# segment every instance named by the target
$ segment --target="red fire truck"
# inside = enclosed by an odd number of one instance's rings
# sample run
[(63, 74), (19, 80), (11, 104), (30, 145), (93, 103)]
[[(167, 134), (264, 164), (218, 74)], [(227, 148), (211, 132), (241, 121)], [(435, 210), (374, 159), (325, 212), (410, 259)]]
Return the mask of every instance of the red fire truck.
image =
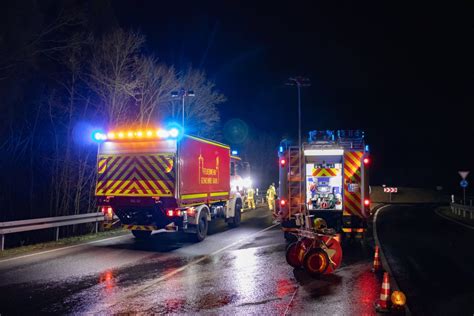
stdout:
[(282, 219), (282, 228), (287, 238), (291, 238), (291, 232), (295, 232), (298, 228), (295, 222), (295, 214), (299, 213), (312, 215), (316, 218), (323, 218), (329, 226), (337, 231), (359, 236), (365, 232), (367, 225), (366, 221), (370, 211), (368, 168), (370, 161), (368, 145), (365, 145), (363, 132), (358, 130), (340, 130), (336, 131), (310, 131), (308, 142), (303, 143), (301, 147), (294, 146), (287, 141), (282, 141), (279, 150), (280, 175), (279, 180), (279, 206)]
[(108, 132), (95, 132), (92, 137), (99, 142), (97, 169), (98, 174), (95, 194), (99, 206), (110, 220), (114, 213), (125, 228), (131, 230), (134, 236), (142, 239), (150, 237), (153, 231), (164, 231), (171, 232), (182, 231), (194, 234), (197, 241), (203, 240), (207, 234), (209, 221), (219, 218), (223, 219), (233, 228), (240, 224), (243, 200), (239, 192), (231, 192), (231, 175), (237, 177), (235, 165), (241, 160), (231, 155), (229, 146), (213, 141), (188, 135), (182, 135), (178, 128), (171, 129), (119, 130)]

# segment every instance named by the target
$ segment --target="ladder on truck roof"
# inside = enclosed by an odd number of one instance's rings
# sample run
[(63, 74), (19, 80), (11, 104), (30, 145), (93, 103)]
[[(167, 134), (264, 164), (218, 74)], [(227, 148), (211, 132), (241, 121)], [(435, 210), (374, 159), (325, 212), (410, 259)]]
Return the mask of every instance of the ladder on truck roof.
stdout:
[(292, 146), (288, 148), (289, 157), (288, 172), (288, 199), (289, 217), (295, 214), (300, 213), (304, 210), (304, 204), (302, 192), (304, 170), (303, 169), (303, 160), (300, 161), (300, 148)]

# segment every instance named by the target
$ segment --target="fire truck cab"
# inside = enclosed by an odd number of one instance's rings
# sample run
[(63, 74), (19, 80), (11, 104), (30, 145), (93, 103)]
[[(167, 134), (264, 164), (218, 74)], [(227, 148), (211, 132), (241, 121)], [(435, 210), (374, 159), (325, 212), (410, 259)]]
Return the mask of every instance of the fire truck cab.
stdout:
[(327, 222), (328, 226), (341, 232), (359, 235), (365, 232), (367, 225), (366, 220), (370, 213), (369, 184), (368, 179), (369, 149), (364, 140), (364, 132), (358, 130), (310, 131), (308, 140), (300, 148), (285, 140), (280, 143), (279, 154), (279, 213), (282, 219), (282, 228), (286, 234), (297, 230), (295, 222), (295, 214), (302, 213), (315, 216), (315, 218), (322, 218)]

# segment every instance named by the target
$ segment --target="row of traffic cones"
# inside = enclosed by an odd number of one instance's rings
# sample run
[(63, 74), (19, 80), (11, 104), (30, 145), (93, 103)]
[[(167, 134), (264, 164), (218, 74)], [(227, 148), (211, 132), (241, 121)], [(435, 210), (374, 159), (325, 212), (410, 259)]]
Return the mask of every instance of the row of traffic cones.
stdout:
[[(391, 292), (390, 285), (389, 276), (388, 272), (384, 272), (383, 276), (383, 280), (381, 288), (380, 296), (379, 300), (375, 304), (375, 308), (376, 312), (390, 312), (390, 296)], [(372, 272), (378, 272), (382, 270), (382, 267), (380, 259), (380, 253), (379, 246), (375, 246), (375, 250), (374, 257)]]

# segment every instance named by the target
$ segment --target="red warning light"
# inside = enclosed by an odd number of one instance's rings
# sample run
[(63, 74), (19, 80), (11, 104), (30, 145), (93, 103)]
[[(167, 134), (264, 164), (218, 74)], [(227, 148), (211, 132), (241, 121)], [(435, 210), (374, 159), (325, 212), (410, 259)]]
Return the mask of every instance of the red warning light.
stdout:
[(370, 163), (370, 159), (367, 157), (366, 156), (363, 160), (364, 165), (368, 165)]
[(370, 200), (369, 199), (365, 199), (364, 201), (364, 205), (367, 206), (371, 205), (370, 204)]
[(280, 199), (280, 204), (283, 208), (286, 204), (286, 200), (282, 199), (281, 201)]
[(286, 160), (285, 159), (281, 159), (280, 162), (281, 166), (284, 167), (286, 163)]

